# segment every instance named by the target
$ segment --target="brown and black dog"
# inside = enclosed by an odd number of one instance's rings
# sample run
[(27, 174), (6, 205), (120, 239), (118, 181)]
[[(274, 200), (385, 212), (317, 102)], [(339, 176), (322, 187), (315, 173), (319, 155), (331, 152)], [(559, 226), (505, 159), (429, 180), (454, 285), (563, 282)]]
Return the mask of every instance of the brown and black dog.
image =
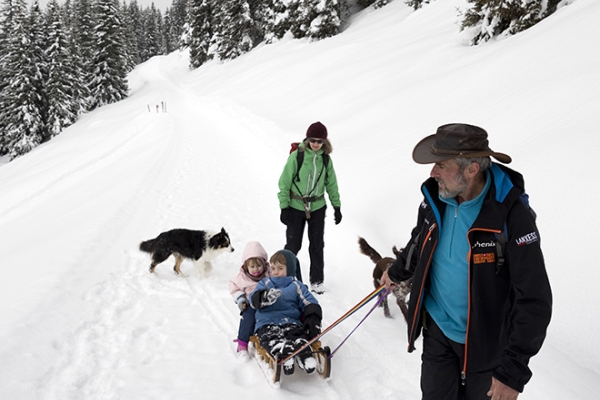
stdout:
[[(364, 238), (359, 237), (358, 242), (361, 253), (369, 257), (375, 265), (373, 272), (373, 282), (375, 289), (382, 285), (381, 278), (383, 274), (396, 259), (397, 258), (383, 257), (375, 250), (370, 246)], [(412, 288), (412, 278), (407, 280), (393, 286), (392, 288), (392, 292), (396, 298), (396, 301), (406, 321), (408, 309), (406, 299)], [(385, 317), (391, 318), (387, 297), (382, 300), (382, 303)], [(394, 245), (393, 247), (392, 252), (397, 256), (400, 252)]]

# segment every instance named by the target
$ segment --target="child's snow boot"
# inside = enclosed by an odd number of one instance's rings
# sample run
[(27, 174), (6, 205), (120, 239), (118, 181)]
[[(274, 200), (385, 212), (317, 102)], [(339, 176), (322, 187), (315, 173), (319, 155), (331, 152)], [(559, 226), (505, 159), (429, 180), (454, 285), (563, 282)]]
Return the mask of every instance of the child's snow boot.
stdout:
[(248, 342), (238, 339), (235, 340), (237, 343), (237, 351), (238, 353), (243, 352), (247, 352), (248, 350)]
[(283, 364), (283, 370), (285, 375), (291, 375), (293, 374), (295, 369), (294, 362), (294, 358), (292, 357)]
[(312, 356), (304, 360), (304, 369), (307, 374), (311, 374), (315, 372), (317, 367), (317, 360)]
[[(291, 341), (285, 339), (282, 344), (281, 351), (280, 355), (282, 360), (286, 358), (295, 351), (294, 347)], [(294, 357), (292, 357), (283, 364), (283, 370), (285, 375), (289, 375), (293, 374), (295, 369), (294, 364)]]
[(311, 374), (315, 372), (317, 366), (317, 362), (310, 352), (305, 352), (295, 357), (296, 361), (300, 369), (304, 370), (307, 374)]

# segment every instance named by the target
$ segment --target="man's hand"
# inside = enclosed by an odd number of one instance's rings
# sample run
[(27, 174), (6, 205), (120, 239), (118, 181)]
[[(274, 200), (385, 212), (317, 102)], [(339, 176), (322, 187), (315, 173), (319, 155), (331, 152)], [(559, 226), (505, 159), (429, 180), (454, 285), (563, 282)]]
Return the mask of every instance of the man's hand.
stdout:
[(492, 378), (492, 384), (490, 390), (487, 395), (491, 397), (491, 400), (516, 400), (519, 394), (519, 392), (512, 388), (506, 385), (494, 378)]
[(384, 272), (380, 280), (381, 284), (385, 285), (386, 290), (392, 288), (390, 287), (396, 284), (390, 279), (387, 271), (384, 271)]

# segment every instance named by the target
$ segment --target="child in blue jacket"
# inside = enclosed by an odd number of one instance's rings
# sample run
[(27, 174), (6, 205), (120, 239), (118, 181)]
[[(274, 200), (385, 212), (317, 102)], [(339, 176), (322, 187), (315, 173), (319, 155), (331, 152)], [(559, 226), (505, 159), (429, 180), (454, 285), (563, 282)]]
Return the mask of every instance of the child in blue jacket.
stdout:
[[(296, 269), (300, 268), (298, 260), (292, 252), (287, 250), (280, 250), (273, 255), (270, 260), (271, 270), (271, 277), (261, 279), (250, 297), (252, 307), (256, 309), (256, 317), (255, 333), (260, 341), (261, 346), (277, 359), (284, 359), (320, 333), (322, 316), (322, 311), (318, 302), (310, 292), (309, 288), (296, 278)], [(317, 364), (310, 346), (284, 364), (284, 374), (288, 375), (294, 373), (294, 362), (302, 369), (309, 374), (313, 373), (316, 369)]]

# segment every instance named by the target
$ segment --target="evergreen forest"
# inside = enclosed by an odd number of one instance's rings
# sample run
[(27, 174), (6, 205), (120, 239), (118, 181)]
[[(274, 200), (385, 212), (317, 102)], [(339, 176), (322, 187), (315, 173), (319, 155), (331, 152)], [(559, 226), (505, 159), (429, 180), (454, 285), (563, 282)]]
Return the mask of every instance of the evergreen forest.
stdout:
[[(316, 41), (337, 35), (345, 29), (352, 15), (368, 7), (381, 8), (393, 1), (403, 1), (416, 12), (435, 0), (175, 0), (163, 13), (153, 5), (143, 8), (135, 0), (120, 3), (116, 0), (50, 0), (43, 9), (37, 0), (30, 4), (23, 0), (0, 0), (0, 156), (8, 156), (11, 160), (24, 154), (59, 134), (64, 129), (77, 121), (82, 114), (126, 98), (128, 94), (127, 75), (135, 66), (155, 56), (182, 49), (189, 51), (189, 67), (195, 69), (212, 60), (226, 62), (250, 51), (261, 43), (268, 44), (287, 38)], [(563, 0), (465, 0), (468, 8), (457, 11), (461, 29), (471, 30), (473, 46), (497, 38), (516, 34), (532, 26), (554, 12)]]

